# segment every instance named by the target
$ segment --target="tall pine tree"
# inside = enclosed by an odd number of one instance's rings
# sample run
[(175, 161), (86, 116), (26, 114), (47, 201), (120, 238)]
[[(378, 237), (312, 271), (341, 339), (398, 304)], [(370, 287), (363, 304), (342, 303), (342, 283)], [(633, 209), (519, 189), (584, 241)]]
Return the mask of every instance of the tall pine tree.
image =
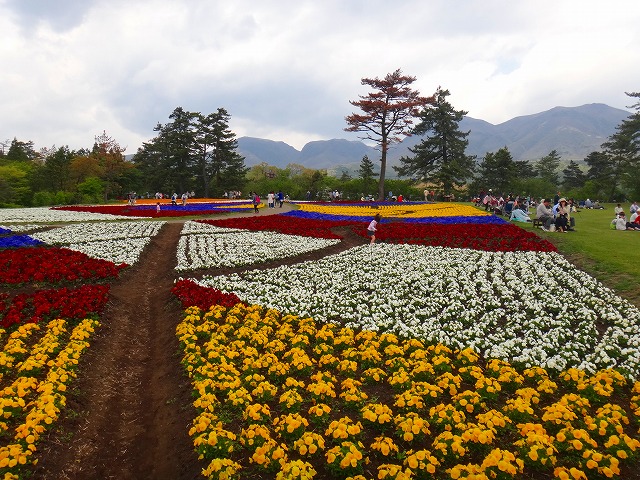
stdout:
[(198, 170), (205, 197), (209, 197), (211, 192), (218, 197), (225, 191), (234, 190), (241, 190), (245, 182), (245, 175), (248, 169), (244, 166), (244, 157), (237, 153), (237, 142), (235, 134), (229, 129), (229, 122), (230, 116), (224, 108), (219, 108), (217, 111), (206, 116), (198, 114), (196, 126), (196, 135), (195, 139), (198, 152)]
[(470, 156), (465, 153), (468, 143), (469, 132), (461, 132), (458, 125), (467, 112), (460, 110), (454, 110), (452, 106), (445, 98), (450, 95), (449, 90), (442, 90), (439, 86), (434, 95), (434, 104), (423, 110), (420, 116), (420, 122), (411, 133), (425, 136), (420, 143), (410, 150), (414, 155), (410, 157), (401, 157), (401, 167), (394, 167), (398, 174), (404, 176), (417, 176), (429, 183), (435, 184), (442, 188), (445, 196), (453, 193), (454, 187), (464, 185), (473, 172), (474, 168), (474, 156)]

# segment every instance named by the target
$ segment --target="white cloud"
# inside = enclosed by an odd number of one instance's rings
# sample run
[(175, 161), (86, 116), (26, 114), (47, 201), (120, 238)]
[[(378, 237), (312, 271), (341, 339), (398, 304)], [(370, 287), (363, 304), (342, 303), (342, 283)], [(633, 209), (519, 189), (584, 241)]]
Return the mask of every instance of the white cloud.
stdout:
[(90, 1), (0, 0), (0, 60), (4, 69), (0, 81), (0, 139), (14, 138), (34, 141), (37, 147), (68, 144), (71, 148), (89, 147), (95, 136), (105, 130), (133, 153), (142, 142), (152, 138), (155, 123), (165, 123), (175, 107), (208, 113), (224, 106), (230, 114), (237, 134), (281, 140), (301, 149), (305, 142), (325, 138), (357, 138), (344, 131), (344, 117), (354, 110), (348, 101), (368, 92), (360, 83), (361, 77), (382, 77), (397, 68), (418, 78), (414, 85), (426, 96), (440, 86), (450, 90), (453, 107), (469, 111), (469, 116), (499, 123), (520, 115), (536, 113), (557, 105), (572, 106), (598, 102), (622, 109), (631, 102), (624, 92), (640, 91), (640, 53), (637, 26), (640, 20), (640, 3), (624, 0), (605, 5), (591, 0), (540, 1), (468, 0), (459, 2), (402, 0), (391, 5), (381, 0), (277, 1), (137, 0)]

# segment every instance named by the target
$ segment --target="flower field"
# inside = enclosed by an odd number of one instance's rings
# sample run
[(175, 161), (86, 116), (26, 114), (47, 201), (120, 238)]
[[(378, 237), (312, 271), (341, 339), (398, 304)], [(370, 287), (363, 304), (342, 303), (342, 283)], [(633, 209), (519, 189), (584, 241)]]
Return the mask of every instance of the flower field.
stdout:
[(306, 237), (297, 235), (287, 235), (275, 232), (242, 230), (214, 226), (196, 222), (186, 222), (177, 250), (178, 262), (175, 270), (184, 271), (205, 268), (232, 267), (253, 264), (301, 254), (306, 252), (323, 248), (339, 242), (339, 240)]
[[(184, 370), (191, 380), (196, 413), (189, 431), (207, 478), (472, 479), (556, 478), (569, 479), (637, 478), (640, 450), (640, 311), (568, 262), (544, 239), (475, 208), (453, 204), (303, 204), (289, 213), (185, 222), (177, 240), (174, 294), (184, 306), (184, 317), (176, 329)], [(57, 369), (60, 355), (76, 359), (85, 348), (106, 301), (109, 285), (123, 268), (133, 268), (153, 237), (163, 234), (164, 221), (145, 220), (107, 221), (104, 211), (62, 213), (96, 215), (75, 220), (77, 224), (43, 230), (34, 226), (56, 222), (53, 214), (0, 217), (0, 317), (2, 321), (0, 363), (4, 435), (0, 448), (0, 474), (21, 475), (35, 456), (37, 440), (63, 409), (65, 386), (75, 374), (75, 363)], [(382, 215), (377, 244), (369, 246), (365, 228), (375, 212)], [(348, 234), (361, 244), (330, 255), (321, 249), (338, 244)], [(284, 258), (316, 251), (317, 260), (277, 266)], [(214, 275), (218, 267), (237, 267), (236, 274)], [(13, 245), (9, 240), (21, 237), (25, 246)], [(252, 268), (270, 261), (273, 268)], [(130, 259), (117, 253), (134, 250)]]
[[(21, 478), (35, 460), (36, 446), (41, 437), (58, 419), (66, 404), (67, 385), (76, 377), (79, 359), (88, 347), (93, 333), (99, 326), (99, 318), (108, 299), (109, 285), (126, 265), (93, 258), (81, 252), (48, 244), (64, 244), (52, 235), (53, 231), (41, 232), (42, 240), (16, 232), (40, 230), (39, 225), (26, 222), (45, 222), (62, 220), (47, 211), (36, 209), (42, 216), (30, 210), (22, 217), (15, 216), (16, 212), (3, 213), (3, 221), (23, 220), (24, 224), (11, 225), (1, 231), (0, 244), (0, 404), (0, 472), (5, 479)], [(63, 227), (57, 230), (74, 232), (68, 239), (76, 239), (96, 228), (98, 224), (89, 224), (76, 227)]]

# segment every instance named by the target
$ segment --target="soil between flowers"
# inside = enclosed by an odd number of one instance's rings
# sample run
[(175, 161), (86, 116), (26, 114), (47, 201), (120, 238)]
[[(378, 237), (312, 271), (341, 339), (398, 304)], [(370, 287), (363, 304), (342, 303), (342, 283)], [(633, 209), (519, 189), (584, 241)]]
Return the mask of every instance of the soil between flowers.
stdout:
[[(205, 274), (218, 275), (258, 268), (269, 268), (321, 258), (367, 242), (347, 228), (335, 229), (344, 238), (340, 243), (320, 250), (293, 257), (248, 267), (203, 270), (180, 274), (174, 270), (177, 262), (175, 253), (184, 221), (167, 222), (151, 241), (136, 264), (121, 272), (119, 279), (112, 284), (109, 302), (100, 320), (101, 325), (79, 365), (78, 378), (69, 388), (66, 408), (52, 430), (40, 441), (36, 455), (38, 462), (33, 471), (33, 479), (83, 480), (88, 479), (152, 479), (185, 480), (202, 478), (201, 471), (206, 465), (198, 460), (188, 433), (190, 425), (196, 415), (192, 406), (191, 385), (181, 366), (175, 328), (182, 318), (182, 310), (178, 300), (169, 292), (175, 280), (182, 275), (199, 277)], [(272, 214), (290, 210), (285, 208), (276, 210)]]

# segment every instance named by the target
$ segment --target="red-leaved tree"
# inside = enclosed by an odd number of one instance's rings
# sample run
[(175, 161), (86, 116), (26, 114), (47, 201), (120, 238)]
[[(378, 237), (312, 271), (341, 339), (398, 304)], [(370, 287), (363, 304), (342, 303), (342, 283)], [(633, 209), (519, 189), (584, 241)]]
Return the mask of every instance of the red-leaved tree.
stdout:
[(374, 141), (381, 152), (381, 166), (378, 190), (378, 200), (384, 200), (384, 184), (388, 149), (390, 145), (402, 141), (401, 135), (410, 136), (410, 132), (414, 118), (420, 114), (420, 109), (433, 102), (433, 97), (421, 97), (419, 91), (411, 89), (410, 85), (415, 81), (415, 77), (403, 75), (399, 68), (392, 73), (386, 75), (384, 79), (374, 78), (363, 78), (360, 84), (372, 87), (376, 90), (364, 96), (359, 95), (360, 101), (350, 101), (351, 105), (359, 108), (363, 113), (354, 113), (344, 118), (349, 126), (344, 131), (357, 132), (365, 132), (361, 138)]

